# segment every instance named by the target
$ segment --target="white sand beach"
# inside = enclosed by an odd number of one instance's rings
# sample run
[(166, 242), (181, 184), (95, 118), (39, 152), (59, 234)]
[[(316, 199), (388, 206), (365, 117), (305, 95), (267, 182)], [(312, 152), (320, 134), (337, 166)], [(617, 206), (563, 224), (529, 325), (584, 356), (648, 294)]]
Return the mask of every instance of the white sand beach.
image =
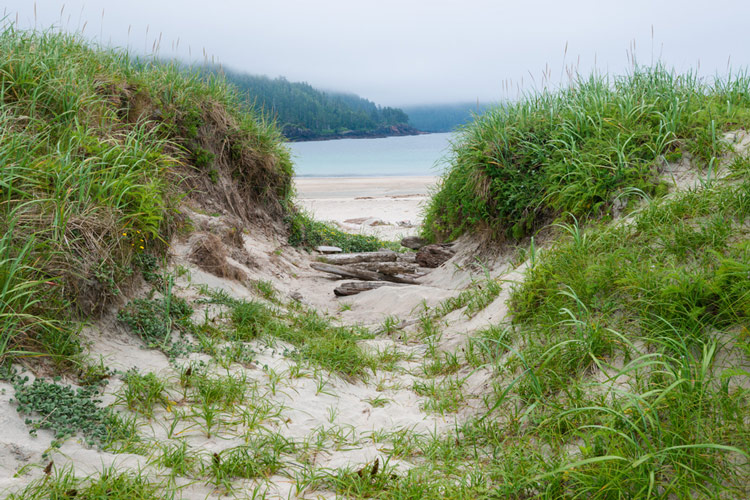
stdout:
[(353, 233), (372, 234), (384, 239), (397, 239), (403, 236), (415, 234), (421, 221), (423, 209), (431, 187), (435, 185), (439, 178), (432, 176), (416, 176), (410, 177), (299, 177), (295, 179), (298, 204), (313, 214), (317, 219), (334, 223), (343, 230)]

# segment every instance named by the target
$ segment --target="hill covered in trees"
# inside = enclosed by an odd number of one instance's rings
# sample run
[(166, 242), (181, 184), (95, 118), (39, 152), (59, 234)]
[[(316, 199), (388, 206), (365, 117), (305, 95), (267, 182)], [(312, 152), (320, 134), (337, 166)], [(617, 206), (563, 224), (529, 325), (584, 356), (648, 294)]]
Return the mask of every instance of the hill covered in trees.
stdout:
[(401, 135), (413, 135), (420, 132), (409, 124), (409, 116), (399, 108), (381, 107), (368, 100), (353, 94), (323, 92), (304, 82), (290, 82), (282, 77), (273, 79), (265, 76), (258, 76), (224, 69), (223, 72), (228, 82), (234, 84), (255, 106), (276, 119), (284, 136), (293, 141), (329, 139), (353, 137), (375, 137)]

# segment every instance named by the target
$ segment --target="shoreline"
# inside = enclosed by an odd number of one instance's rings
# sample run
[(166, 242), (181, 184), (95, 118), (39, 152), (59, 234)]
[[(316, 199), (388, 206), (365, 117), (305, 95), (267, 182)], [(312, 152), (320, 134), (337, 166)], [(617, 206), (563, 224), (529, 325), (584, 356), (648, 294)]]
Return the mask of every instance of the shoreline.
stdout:
[(373, 179), (400, 178), (429, 177), (440, 177), (440, 175), (416, 173), (412, 173), (408, 174), (383, 174), (377, 175), (363, 174), (359, 175), (355, 174), (343, 175), (315, 175), (309, 174), (295, 175), (292, 179), (326, 179), (330, 178), (339, 179), (360, 179), (364, 178)]
[(365, 133), (361, 134), (357, 133), (351, 134), (338, 134), (327, 136), (317, 136), (313, 138), (309, 138), (295, 139), (286, 137), (286, 142), (291, 143), (318, 142), (324, 141), (343, 140), (351, 139), (355, 140), (364, 139), (377, 139), (395, 137), (405, 137), (431, 134), (435, 132), (428, 132), (416, 130), (417, 131), (406, 133), (400, 133), (396, 134), (392, 133), (387, 134)]

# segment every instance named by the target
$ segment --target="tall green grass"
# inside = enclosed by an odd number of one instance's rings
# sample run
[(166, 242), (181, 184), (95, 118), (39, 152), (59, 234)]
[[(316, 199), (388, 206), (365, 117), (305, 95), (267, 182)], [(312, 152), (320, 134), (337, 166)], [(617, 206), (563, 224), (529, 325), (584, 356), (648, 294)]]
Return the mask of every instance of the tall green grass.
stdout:
[(67, 320), (99, 311), (119, 294), (133, 272), (130, 262), (139, 253), (162, 253), (179, 218), (178, 203), (191, 189), (207, 186), (223, 170), (239, 196), (280, 220), (290, 205), (292, 165), (274, 124), (243, 106), (234, 90), (219, 78), (204, 79), (179, 65), (132, 58), (127, 53), (88, 46), (79, 36), (50, 32), (24, 32), (7, 25), (0, 33), (0, 228), (4, 232), (0, 242), (0, 314), (2, 329), (0, 360), (26, 352), (53, 354), (61, 359), (77, 351), (75, 329)]
[[(33, 237), (22, 243), (13, 242), (14, 219), (10, 219), (4, 224), (0, 224), (0, 230), (4, 230), (0, 240), (0, 366), (4, 365), (7, 360), (15, 356), (29, 355), (41, 351), (54, 352), (57, 361), (63, 361), (60, 357), (70, 356), (77, 353), (78, 347), (66, 323), (56, 319), (54, 313), (60, 312), (60, 304), (48, 300), (50, 296), (54, 297), (54, 288), (60, 284), (45, 277), (33, 264), (31, 257), (37, 243)], [(36, 313), (43, 307), (50, 313), (44, 317)]]
[(629, 497), (740, 498), (747, 494), (748, 466), (750, 462), (750, 428), (744, 416), (748, 414), (747, 327), (750, 316), (749, 218), (750, 162), (742, 158), (732, 163), (732, 174), (720, 182), (652, 202), (635, 213), (631, 221), (593, 224), (587, 230), (576, 224), (566, 225), (564, 235), (528, 272), (511, 296), (515, 336), (523, 347), (500, 366), (504, 373), (511, 376), (488, 415), (491, 420), (521, 413), (527, 426), (504, 430), (554, 443), (576, 442), (579, 453), (574, 456), (557, 455), (559, 462), (528, 482), (527, 487), (536, 482), (593, 498)]
[[(748, 348), (750, 313), (750, 159), (732, 161), (729, 175), (699, 188), (657, 199), (635, 211), (628, 220), (560, 222), (561, 236), (542, 251), (510, 295), (511, 324), (497, 325), (480, 333), (459, 356), (468, 358), (481, 348), (481, 363), (495, 372), (491, 390), (482, 395), (486, 405), (447, 434), (391, 436), (391, 458), (407, 459), (416, 465), (405, 472), (370, 475), (344, 470), (318, 479), (327, 487), (355, 498), (474, 498), (549, 499), (676, 498), (744, 499), (750, 495), (750, 352)], [(442, 389), (435, 383), (414, 388), (421, 391)], [(448, 402), (464, 395), (460, 393), (438, 401)]]
[(453, 239), (466, 232), (482, 230), (497, 238), (523, 238), (565, 212), (580, 217), (608, 214), (616, 197), (626, 200), (631, 193), (663, 194), (665, 189), (660, 180), (660, 173), (667, 163), (688, 154), (699, 168), (707, 168), (715, 163), (725, 149), (720, 139), (721, 132), (750, 125), (750, 76), (742, 73), (707, 83), (690, 73), (679, 75), (660, 67), (635, 69), (631, 74), (621, 77), (592, 75), (559, 92), (538, 93), (488, 111), (463, 128), (455, 139), (449, 159), (450, 166), (426, 210), (423, 233), (430, 239)]
[[(659, 68), (641, 69), (623, 78), (594, 77), (558, 94), (541, 94), (487, 113), (463, 129), (453, 148), (453, 165), (428, 210), (425, 232), (433, 238), (454, 238), (466, 231), (488, 230), (494, 238), (521, 238), (552, 222), (557, 236), (530, 260), (526, 274), (511, 292), (509, 324), (497, 325), (479, 333), (462, 353), (467, 361), (493, 369), (492, 391), (482, 396), (486, 407), (446, 436), (416, 436), (393, 455), (419, 463), (403, 475), (390, 475), (388, 482), (340, 473), (333, 482), (337, 491), (357, 497), (400, 498), (747, 498), (750, 494), (749, 357), (750, 287), (750, 159), (731, 156), (721, 132), (750, 126), (750, 80), (743, 75), (705, 85), (692, 76), (678, 76)], [(697, 187), (668, 195), (660, 180), (664, 166), (689, 156), (700, 182)], [(615, 199), (637, 196), (625, 219), (608, 217)], [(721, 161), (723, 178), (713, 176)]]

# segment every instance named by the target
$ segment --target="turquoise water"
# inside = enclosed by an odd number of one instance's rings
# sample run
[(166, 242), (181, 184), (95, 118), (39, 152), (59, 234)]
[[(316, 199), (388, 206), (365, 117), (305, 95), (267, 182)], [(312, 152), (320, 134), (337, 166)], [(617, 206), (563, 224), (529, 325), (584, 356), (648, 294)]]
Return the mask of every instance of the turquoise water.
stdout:
[(297, 177), (346, 177), (369, 176), (419, 176), (440, 175), (446, 166), (440, 161), (448, 151), (450, 133), (438, 133), (415, 136), (392, 137), (372, 139), (347, 139), (323, 141), (289, 143)]

